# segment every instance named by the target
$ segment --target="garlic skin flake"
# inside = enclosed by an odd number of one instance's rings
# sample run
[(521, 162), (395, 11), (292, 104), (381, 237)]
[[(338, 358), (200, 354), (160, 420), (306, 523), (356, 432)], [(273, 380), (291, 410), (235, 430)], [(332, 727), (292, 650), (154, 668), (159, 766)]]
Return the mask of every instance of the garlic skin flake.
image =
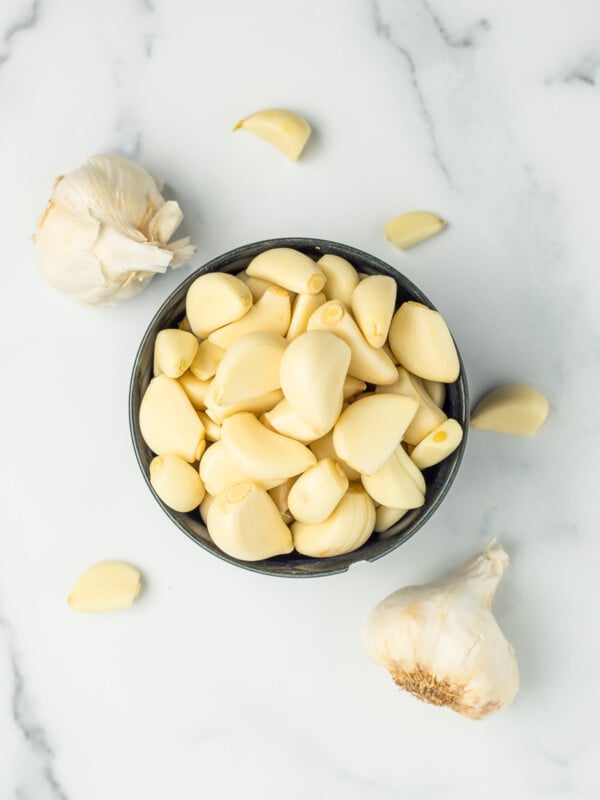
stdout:
[(519, 681), (518, 668), (513, 647), (508, 643), (490, 610), (491, 602), (499, 581), (509, 562), (508, 556), (500, 545), (492, 544), (485, 552), (448, 576), (428, 585), (404, 587), (379, 603), (371, 613), (363, 634), (364, 648), (369, 658), (387, 668), (398, 686), (425, 701), (440, 706), (446, 706), (470, 719), (481, 719), (499, 710), (512, 702), (518, 691)]
[(140, 292), (157, 273), (165, 273), (168, 267), (176, 268), (192, 257), (197, 249), (189, 243), (189, 237), (168, 243), (184, 218), (177, 201), (165, 201), (160, 192), (161, 186), (142, 166), (121, 156), (105, 154), (91, 157), (79, 168), (56, 180), (51, 197), (34, 233), (35, 258), (42, 275), (52, 286), (79, 303), (95, 305), (126, 299)]

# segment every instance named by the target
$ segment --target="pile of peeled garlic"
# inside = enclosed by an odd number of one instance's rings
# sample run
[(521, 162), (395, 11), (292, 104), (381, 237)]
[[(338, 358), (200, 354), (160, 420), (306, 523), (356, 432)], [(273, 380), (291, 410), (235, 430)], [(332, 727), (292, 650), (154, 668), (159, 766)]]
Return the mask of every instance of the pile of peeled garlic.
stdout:
[(360, 275), (346, 259), (326, 253), (317, 261), (289, 247), (262, 251), (236, 276), (218, 271), (199, 276), (190, 287), (186, 299), (186, 314), (178, 328), (161, 330), (155, 340), (154, 373), (139, 407), (141, 436), (156, 456), (150, 464), (150, 479), (155, 492), (169, 508), (186, 513), (198, 507), (214, 544), (234, 558), (251, 561), (297, 551), (311, 557), (339, 556), (361, 547), (373, 533), (387, 530), (409, 510), (424, 505), (427, 481), (421, 471), (440, 462), (455, 450), (462, 438), (461, 425), (444, 414), (445, 385), (458, 379), (459, 361), (451, 335), (440, 313), (411, 300), (396, 308), (396, 281), (386, 275)]

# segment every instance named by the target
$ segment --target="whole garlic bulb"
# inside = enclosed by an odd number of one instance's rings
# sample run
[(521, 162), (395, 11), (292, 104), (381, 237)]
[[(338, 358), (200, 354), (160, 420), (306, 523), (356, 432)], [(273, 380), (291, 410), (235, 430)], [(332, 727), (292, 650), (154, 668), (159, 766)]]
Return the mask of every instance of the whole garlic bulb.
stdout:
[(160, 192), (162, 187), (143, 167), (121, 156), (106, 154), (91, 157), (78, 169), (56, 180), (51, 198), (34, 234), (36, 264), (49, 283), (78, 302), (86, 304), (100, 304), (124, 299), (140, 292), (156, 274), (181, 265), (194, 254), (196, 248), (189, 244), (189, 236), (168, 244), (171, 237), (182, 221), (183, 215), (177, 201), (165, 201)]
[(508, 563), (508, 556), (501, 546), (492, 544), (485, 552), (445, 578), (427, 585), (406, 587), (392, 594), (377, 605), (370, 615), (364, 633), (364, 647), (369, 658), (388, 669), (397, 685), (420, 699), (438, 706), (446, 706), (469, 718), (480, 719), (497, 711), (512, 702), (518, 690), (518, 669), (513, 647), (506, 640), (490, 610), (491, 602), (499, 581)]

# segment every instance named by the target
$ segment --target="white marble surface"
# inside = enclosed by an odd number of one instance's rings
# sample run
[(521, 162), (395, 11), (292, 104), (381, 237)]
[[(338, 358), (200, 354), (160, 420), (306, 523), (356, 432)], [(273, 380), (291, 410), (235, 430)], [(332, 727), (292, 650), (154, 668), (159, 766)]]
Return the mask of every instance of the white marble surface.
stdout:
[[(596, 2), (388, 0), (256, 0), (252, 3), (179, 0), (4, 0), (0, 6), (0, 196), (2, 424), (0, 562), (0, 799), (7, 800), (73, 800), (283, 798), (364, 800), (579, 799), (600, 797), (598, 571), (600, 550), (597, 475), (599, 368), (600, 5)], [(187, 214), (184, 226), (199, 246), (195, 266), (238, 244), (279, 235), (314, 235), (351, 243), (388, 260), (421, 286), (446, 315), (462, 350), (474, 399), (497, 382), (530, 381), (549, 396), (553, 413), (533, 441), (473, 432), (460, 476), (441, 511), (413, 540), (383, 560), (332, 578), (296, 582), (256, 576), (210, 558), (168, 523), (144, 485), (132, 452), (127, 425), (127, 386), (134, 353), (150, 316), (191, 267), (157, 280), (145, 294), (112, 310), (78, 308), (43, 284), (33, 266), (30, 235), (56, 175), (105, 150), (129, 154), (166, 179)], [(495, 534), (510, 552), (513, 563), (495, 599), (496, 615), (518, 654), (523, 685), (514, 706), (484, 723), (474, 723), (405, 696), (361, 653), (360, 630), (371, 605), (402, 584), (425, 581), (476, 553)], [(147, 591), (132, 610), (118, 615), (79, 616), (64, 603), (72, 581), (90, 562), (110, 557), (131, 560), (145, 572)], [(233, 122), (259, 107), (288, 106), (307, 114), (318, 133), (301, 163), (293, 164), (250, 135), (229, 133)], [(399, 253), (383, 239), (382, 224), (395, 214), (424, 206), (449, 219), (448, 231), (408, 253)]]

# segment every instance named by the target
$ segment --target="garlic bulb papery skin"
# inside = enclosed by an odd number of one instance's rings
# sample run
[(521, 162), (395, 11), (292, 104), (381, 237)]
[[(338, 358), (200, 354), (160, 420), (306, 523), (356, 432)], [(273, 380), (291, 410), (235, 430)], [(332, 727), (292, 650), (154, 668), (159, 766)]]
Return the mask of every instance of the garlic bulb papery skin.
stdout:
[(163, 199), (158, 182), (140, 165), (121, 156), (107, 154), (90, 157), (80, 168), (56, 180), (51, 198), (34, 234), (35, 258), (41, 273), (51, 285), (79, 303), (96, 305), (125, 299), (140, 292), (157, 273), (165, 273), (168, 267), (176, 268), (192, 257), (197, 249), (189, 243), (188, 237), (169, 243), (170, 238), (183, 220), (183, 214), (177, 202)]
[(499, 581), (509, 561), (508, 556), (500, 545), (492, 544), (485, 552), (445, 578), (427, 585), (406, 587), (390, 595), (375, 607), (368, 620), (363, 635), (364, 648), (369, 658), (388, 669), (398, 687), (429, 703), (447, 707), (471, 719), (482, 719), (511, 703), (518, 691), (519, 680), (517, 663), (513, 647), (508, 643), (490, 610), (491, 602)]

